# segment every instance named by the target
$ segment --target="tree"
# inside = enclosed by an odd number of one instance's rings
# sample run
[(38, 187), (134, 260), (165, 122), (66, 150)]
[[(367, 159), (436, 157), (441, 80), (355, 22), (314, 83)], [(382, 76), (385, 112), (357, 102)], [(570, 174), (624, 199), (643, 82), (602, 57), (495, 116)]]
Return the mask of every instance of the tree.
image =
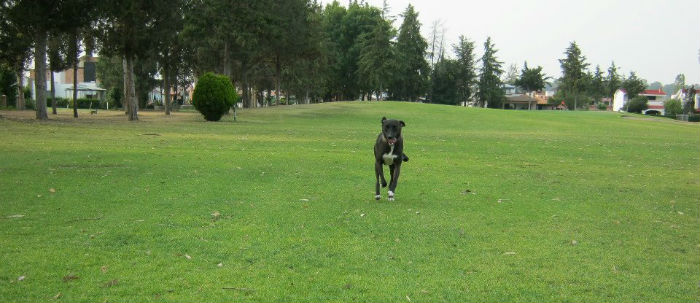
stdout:
[(575, 110), (578, 106), (578, 100), (585, 89), (585, 83), (586, 69), (588, 66), (585, 56), (583, 56), (576, 42), (571, 42), (570, 45), (565, 52), (566, 57), (559, 60), (562, 70), (561, 84), (560, 89), (566, 99), (574, 99), (573, 109)]
[(357, 77), (363, 84), (362, 86), (367, 88), (371, 96), (375, 91), (380, 98), (387, 87), (387, 82), (391, 76), (392, 60), (394, 56), (394, 47), (391, 40), (395, 35), (395, 31), (391, 25), (390, 21), (382, 19), (374, 26), (372, 31), (361, 36), (360, 41), (361, 50), (358, 65), (358, 73)]
[(324, 89), (322, 93), (325, 100), (338, 100), (342, 99), (342, 94), (345, 83), (342, 65), (342, 54), (347, 49), (345, 45), (341, 45), (343, 32), (341, 30), (343, 20), (348, 11), (336, 1), (327, 5), (322, 12), (321, 21), (321, 30), (323, 33), (321, 40), (321, 56), (325, 61), (320, 72)]
[(47, 38), (49, 29), (54, 26), (55, 23), (60, 21), (60, 6), (62, 2), (58, 0), (47, 0), (43, 1), (25, 0), (3, 2), (4, 17), (7, 17), (7, 22), (12, 23), (17, 32), (27, 35), (31, 40), (34, 47), (35, 80), (36, 104), (36, 118), (40, 120), (48, 120), (46, 101), (46, 68)]
[[(9, 68), (13, 70), (16, 77), (15, 93), (13, 94), (17, 100), (11, 98), (10, 103), (14, 103), (17, 109), (21, 110), (25, 110), (25, 100), (23, 91), (24, 87), (24, 79), (23, 74), (32, 55), (32, 51), (33, 39), (29, 27), (25, 26), (21, 13), (18, 13), (15, 7), (16, 1), (2, 1), (0, 4), (0, 64), (4, 64)], [(8, 97), (12, 95), (8, 93)]]
[(502, 80), (503, 83), (511, 85), (517, 85), (518, 75), (518, 69), (516, 64), (510, 64), (505, 71), (505, 73)]
[(637, 77), (636, 72), (632, 71), (629, 76), (623, 80), (621, 85), (623, 89), (625, 89), (629, 98), (631, 99), (635, 97), (646, 89), (647, 85), (646, 80)]
[(162, 79), (161, 87), (164, 95), (163, 104), (165, 115), (171, 115), (171, 89), (175, 72), (179, 57), (177, 53), (181, 47), (181, 36), (184, 19), (184, 3), (181, 1), (172, 1), (171, 5), (171, 9), (165, 11), (163, 21), (160, 26), (157, 42), (157, 47), (158, 51), (156, 55), (160, 68)]
[(17, 78), (13, 69), (9, 67), (4, 63), (0, 63), (0, 95), (5, 95), (7, 103), (6, 106), (8, 106), (15, 101), (17, 91), (16, 86), (16, 80)]
[(686, 99), (683, 108), (683, 112), (686, 114), (691, 114), (694, 110), (696, 91), (694, 85), (691, 85), (691, 86), (687, 88)]
[(426, 60), (426, 55), (427, 43), (420, 33), (421, 24), (418, 20), (418, 14), (410, 3), (403, 14), (404, 19), (400, 27), (396, 47), (395, 66), (394, 79), (391, 91), (393, 96), (400, 100), (415, 101), (420, 96), (426, 93), (428, 82), (429, 66)]
[[(263, 31), (268, 38), (265, 42), (269, 55), (273, 61), (275, 74), (276, 104), (279, 104), (282, 70), (285, 66), (290, 65), (308, 53), (316, 51), (318, 46), (309, 42), (312, 35), (310, 31), (310, 18), (313, 8), (306, 0), (287, 0), (285, 1), (271, 1), (271, 5), (265, 9), (269, 14), (265, 17), (270, 20), (266, 23), (267, 27)], [(247, 78), (243, 81), (247, 83)]]
[(119, 56), (123, 58), (124, 81), (124, 101), (129, 122), (138, 120), (138, 107), (136, 95), (134, 71), (134, 61), (140, 57), (146, 57), (147, 53), (151, 48), (151, 39), (158, 33), (157, 28), (162, 18), (161, 11), (168, 8), (168, 1), (162, 0), (147, 1), (129, 0), (110, 0), (100, 2), (101, 15), (98, 24), (103, 54), (109, 56)]
[(608, 97), (612, 97), (617, 89), (619, 89), (621, 85), (621, 80), (614, 62), (612, 62), (610, 67), (608, 69), (606, 79), (605, 78), (606, 93)]
[(478, 93), (480, 104), (492, 108), (500, 108), (503, 106), (505, 97), (503, 89), (501, 88), (502, 84), (500, 77), (503, 72), (502, 67), (503, 63), (497, 60), (496, 55), (497, 50), (495, 49), (490, 37), (488, 37), (484, 44), (484, 54), (481, 59), (482, 64), (478, 87), (479, 87)]
[(528, 92), (540, 91), (545, 88), (546, 81), (549, 77), (545, 76), (545, 75), (542, 71), (543, 68), (540, 66), (531, 69), (527, 66), (527, 62), (525, 62), (519, 78), (513, 83)]
[(470, 100), (474, 94), (475, 89), (477, 82), (477, 76), (475, 64), (474, 46), (474, 42), (469, 40), (465, 36), (460, 35), (458, 43), (452, 47), (455, 53), (457, 62), (456, 61), (457, 67), (456, 84), (458, 99), (460, 101), (464, 101), (466, 107), (466, 102)]
[(54, 30), (49, 33), (48, 48), (48, 55), (49, 63), (51, 100), (52, 114), (56, 115), (57, 113), (56, 105), (55, 84), (54, 73), (66, 69), (69, 65), (66, 57), (68, 54), (68, 46), (65, 38), (63, 34)]
[(664, 104), (664, 111), (666, 116), (674, 117), (678, 114), (682, 114), (683, 112), (683, 106), (681, 100), (677, 99), (669, 99), (671, 100), (667, 100)]
[(645, 110), (648, 109), (648, 100), (646, 97), (642, 96), (637, 96), (628, 100), (626, 107), (628, 109), (625, 111), (632, 113), (640, 113)]
[[(78, 95), (78, 82), (77, 75), (79, 60), (79, 54), (84, 50), (88, 58), (94, 50), (94, 32), (91, 26), (93, 21), (97, 18), (97, 5), (94, 1), (86, 0), (61, 0), (57, 21), (53, 25), (57, 35), (64, 42), (66, 52), (64, 64), (73, 68), (73, 99), (77, 101)], [(77, 102), (73, 102), (73, 117), (78, 118)], [(81, 50), (81, 41), (83, 48)]]
[(431, 101), (437, 103), (455, 105), (459, 103), (460, 99), (458, 87), (459, 64), (456, 60), (447, 59), (443, 59), (438, 61), (433, 71), (431, 79)]
[(685, 76), (684, 74), (679, 74), (675, 77), (674, 86), (674, 93), (679, 91), (680, 90), (685, 89), (686, 85)]
[(589, 87), (589, 95), (592, 97), (595, 104), (600, 104), (601, 100), (606, 93), (605, 80), (604, 80), (600, 66), (597, 65), (592, 76), (590, 80)]

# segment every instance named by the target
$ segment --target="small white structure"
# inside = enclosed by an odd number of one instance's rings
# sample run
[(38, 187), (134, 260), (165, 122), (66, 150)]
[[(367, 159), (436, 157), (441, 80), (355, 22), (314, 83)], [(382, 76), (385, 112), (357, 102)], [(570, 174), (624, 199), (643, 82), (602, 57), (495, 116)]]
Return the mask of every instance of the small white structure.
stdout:
[(613, 105), (612, 107), (613, 111), (622, 111), (624, 106), (627, 102), (628, 98), (626, 90), (622, 89), (617, 89), (614, 94), (613, 97)]

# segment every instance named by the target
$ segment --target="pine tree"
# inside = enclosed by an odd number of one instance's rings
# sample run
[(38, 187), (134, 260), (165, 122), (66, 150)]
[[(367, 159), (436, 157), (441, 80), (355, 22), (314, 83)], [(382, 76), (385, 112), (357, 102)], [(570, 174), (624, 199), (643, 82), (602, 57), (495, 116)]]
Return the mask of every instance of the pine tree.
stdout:
[(477, 82), (477, 78), (474, 54), (474, 42), (469, 40), (461, 34), (458, 42), (453, 48), (456, 56), (457, 64), (457, 92), (459, 101), (465, 102), (464, 104), (471, 99), (474, 94), (474, 88)]
[(500, 108), (503, 106), (505, 97), (503, 89), (501, 87), (502, 83), (500, 77), (503, 73), (502, 66), (503, 62), (498, 61), (495, 55), (497, 51), (489, 36), (484, 44), (484, 54), (481, 59), (482, 63), (481, 71), (479, 81), (479, 90), (478, 94), (480, 103), (483, 106), (487, 106), (491, 108)]
[(391, 65), (394, 49), (391, 40), (395, 35), (394, 31), (389, 20), (381, 20), (375, 26), (371, 33), (363, 35), (360, 42), (361, 48), (358, 66), (358, 76), (364, 87), (368, 88), (370, 97), (372, 92), (377, 92), (380, 97), (387, 87), (387, 82), (390, 78), (391, 74)]
[(620, 88), (621, 82), (620, 77), (617, 71), (617, 67), (616, 67), (614, 62), (612, 62), (610, 67), (608, 68), (607, 75), (605, 80), (606, 92), (608, 97), (612, 97), (617, 89)]
[(603, 96), (605, 97), (606, 89), (602, 73), (600, 66), (597, 65), (592, 76), (591, 82), (589, 88), (589, 93), (592, 98), (596, 104), (600, 103)]
[(561, 79), (561, 83), (560, 90), (562, 90), (566, 99), (574, 99), (574, 104), (573, 109), (575, 110), (578, 105), (578, 99), (582, 96), (580, 96), (585, 89), (586, 68), (588, 67), (585, 56), (583, 56), (576, 42), (571, 42), (565, 53), (566, 58), (559, 60), (562, 70), (563, 75)]
[(396, 68), (394, 75), (394, 82), (392, 86), (392, 95), (398, 99), (403, 100), (415, 101), (420, 96), (426, 93), (428, 82), (429, 66), (426, 60), (426, 55), (427, 43), (420, 33), (421, 24), (418, 20), (418, 14), (410, 3), (403, 15), (404, 19), (399, 31), (396, 48), (395, 64)]

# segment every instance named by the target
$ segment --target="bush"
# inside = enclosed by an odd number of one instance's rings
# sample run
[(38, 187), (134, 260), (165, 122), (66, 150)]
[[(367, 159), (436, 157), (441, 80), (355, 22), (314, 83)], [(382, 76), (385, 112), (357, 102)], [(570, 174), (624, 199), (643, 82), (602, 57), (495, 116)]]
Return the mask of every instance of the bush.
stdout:
[(209, 72), (202, 76), (197, 83), (193, 95), (193, 106), (204, 116), (207, 121), (218, 121), (236, 102), (238, 98), (235, 90), (227, 76), (219, 75)]
[[(100, 105), (100, 101), (99, 99), (79, 98), (77, 101), (78, 108), (86, 109), (90, 108), (92, 109), (96, 109)], [(73, 109), (73, 100), (69, 98), (68, 102), (68, 106)]]
[(682, 105), (680, 100), (676, 99), (669, 99), (671, 100), (667, 100), (664, 104), (664, 109), (666, 117), (667, 116), (673, 117), (675, 118), (677, 114), (682, 114), (683, 110)]
[(648, 99), (644, 96), (638, 96), (628, 101), (628, 104), (625, 105), (625, 110), (626, 108), (627, 112), (634, 113), (640, 113), (645, 110), (648, 109)]
[(688, 118), (688, 122), (700, 122), (700, 115), (696, 115), (698, 114), (694, 115), (689, 115)]
[(110, 106), (113, 108), (120, 108), (122, 105), (122, 97), (123, 93), (121, 88), (116, 88), (116, 87), (108, 90), (107, 97), (107, 101), (110, 102)]
[[(59, 107), (67, 107), (68, 103), (69, 105), (69, 100), (65, 98), (56, 97), (56, 106)], [(47, 97), (47, 106), (50, 107), (52, 106), (52, 99), (51, 97)]]
[(36, 110), (36, 103), (34, 99), (29, 98), (25, 98), (25, 109), (30, 110)]
[(603, 111), (607, 110), (608, 106), (602, 102), (597, 104), (597, 109)]

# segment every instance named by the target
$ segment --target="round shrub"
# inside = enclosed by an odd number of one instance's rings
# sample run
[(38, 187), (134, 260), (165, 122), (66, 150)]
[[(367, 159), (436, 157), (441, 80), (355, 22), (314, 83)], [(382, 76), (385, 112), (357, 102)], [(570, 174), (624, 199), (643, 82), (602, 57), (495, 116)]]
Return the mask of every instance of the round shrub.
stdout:
[(219, 75), (209, 72), (202, 76), (197, 83), (193, 95), (193, 105), (204, 117), (208, 121), (218, 121), (235, 103), (237, 99), (237, 94), (230, 80), (225, 75)]
[(648, 109), (648, 100), (646, 97), (642, 96), (638, 96), (628, 101), (630, 103), (625, 105), (626, 108), (628, 112), (633, 113), (640, 113), (645, 110)]
[(665, 115), (668, 116), (673, 117), (675, 118), (677, 114), (682, 114), (683, 110), (682, 104), (680, 100), (678, 99), (671, 99), (666, 101), (665, 100), (664, 107)]

